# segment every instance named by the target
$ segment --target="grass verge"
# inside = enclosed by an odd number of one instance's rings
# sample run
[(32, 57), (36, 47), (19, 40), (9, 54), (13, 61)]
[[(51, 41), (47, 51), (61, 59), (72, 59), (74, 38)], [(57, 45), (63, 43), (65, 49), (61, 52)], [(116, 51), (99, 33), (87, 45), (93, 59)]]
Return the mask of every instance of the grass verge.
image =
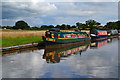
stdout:
[(11, 38), (2, 38), (2, 47), (4, 47), (16, 45), (24, 44), (34, 42), (38, 42), (42, 41), (42, 37), (38, 36), (33, 36), (35, 37), (32, 36), (30, 37), (25, 37)]

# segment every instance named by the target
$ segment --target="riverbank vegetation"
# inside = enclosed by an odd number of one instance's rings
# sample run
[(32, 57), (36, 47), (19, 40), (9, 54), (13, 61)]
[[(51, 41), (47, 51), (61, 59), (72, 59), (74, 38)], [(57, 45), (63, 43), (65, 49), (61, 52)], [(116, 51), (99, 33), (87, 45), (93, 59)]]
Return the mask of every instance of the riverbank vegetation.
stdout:
[(34, 42), (38, 42), (42, 41), (42, 37), (40, 36), (44, 35), (44, 32), (46, 31), (34, 31), (20, 30), (3, 30), (2, 33), (2, 37), (1, 35), (2, 41), (2, 47), (11, 46), (16, 45), (29, 43)]
[(115, 29), (120, 30), (120, 26), (119, 28), (120, 24), (120, 21), (108, 22), (104, 25), (101, 25), (101, 23), (97, 21), (93, 20), (89, 20), (85, 21), (85, 23), (77, 22), (76, 21), (75, 25), (64, 24), (56, 25), (48, 25), (34, 26), (35, 27), (29, 26), (29, 24), (27, 22), (23, 21), (17, 21), (15, 24), (15, 26), (0, 26), (2, 29), (7, 29), (20, 30), (18, 29), (25, 30), (48, 30), (50, 28), (60, 28), (62, 30), (73, 30), (77, 29), (82, 30), (86, 30), (101, 29), (107, 30), (111, 29)]

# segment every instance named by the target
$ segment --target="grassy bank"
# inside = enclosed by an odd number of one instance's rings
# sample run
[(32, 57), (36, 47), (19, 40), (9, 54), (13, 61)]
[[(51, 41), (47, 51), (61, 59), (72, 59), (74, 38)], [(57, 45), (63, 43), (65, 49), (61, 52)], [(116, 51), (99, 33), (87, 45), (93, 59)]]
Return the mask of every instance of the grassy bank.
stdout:
[(44, 32), (46, 31), (32, 31), (18, 30), (3, 30), (2, 33), (2, 37), (1, 35), (2, 41), (2, 47), (4, 47), (16, 45), (29, 43), (34, 42), (38, 42), (42, 41), (42, 37), (40, 36), (44, 35)]
[(35, 37), (31, 37), (17, 38), (2, 38), (2, 47), (10, 46), (22, 44), (34, 42), (38, 42), (42, 41), (41, 37), (37, 36), (33, 36)]

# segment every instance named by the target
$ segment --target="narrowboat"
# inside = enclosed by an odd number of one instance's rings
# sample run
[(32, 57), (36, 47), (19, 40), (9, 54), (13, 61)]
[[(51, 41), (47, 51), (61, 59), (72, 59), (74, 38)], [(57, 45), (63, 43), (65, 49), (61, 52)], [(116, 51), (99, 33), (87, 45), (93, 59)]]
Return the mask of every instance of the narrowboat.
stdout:
[(118, 35), (118, 30), (108, 30), (107, 32), (108, 36), (113, 36)]
[(59, 30), (61, 29), (55, 28), (50, 28), (52, 29), (48, 29), (50, 30), (45, 32), (45, 36), (42, 36), (43, 40), (43, 41), (47, 42), (58, 43), (65, 43), (76, 42), (81, 41), (90, 40), (90, 36), (85, 32), (75, 31), (71, 32), (73, 31), (69, 32), (64, 32)]
[(90, 33), (91, 38), (98, 38), (103, 37), (107, 37), (108, 35), (106, 30), (91, 30)]

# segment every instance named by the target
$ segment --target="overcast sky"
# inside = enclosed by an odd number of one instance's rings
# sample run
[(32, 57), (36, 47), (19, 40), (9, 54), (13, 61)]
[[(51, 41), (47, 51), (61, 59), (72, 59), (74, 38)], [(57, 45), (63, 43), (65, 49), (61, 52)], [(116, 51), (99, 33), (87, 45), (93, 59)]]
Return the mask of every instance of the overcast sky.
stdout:
[(101, 2), (98, 0), (92, 0), (88, 2), (87, 1), (87, 0), (83, 2), (81, 0), (81, 2), (77, 0), (73, 2), (73, 0), (70, 0), (65, 2), (65, 0), (60, 2), (47, 0), (41, 0), (41, 2), (37, 0), (29, 0), (29, 2), (26, 0), (26, 2), (23, 1), (19, 2), (15, 0), (6, 0), (2, 2), (2, 6), (1, 5), (0, 7), (2, 7), (2, 18), (0, 21), (2, 21), (2, 25), (9, 25), (13, 26), (14, 25), (16, 21), (20, 20), (24, 20), (25, 21), (31, 26), (49, 25), (66, 24), (75, 25), (76, 22), (80, 22), (84, 23), (86, 21), (90, 19), (93, 19), (103, 24), (104, 24), (110, 21), (117, 21), (118, 19), (118, 4), (117, 0), (109, 0), (111, 2), (108, 2), (108, 0), (105, 1), (105, 0)]

